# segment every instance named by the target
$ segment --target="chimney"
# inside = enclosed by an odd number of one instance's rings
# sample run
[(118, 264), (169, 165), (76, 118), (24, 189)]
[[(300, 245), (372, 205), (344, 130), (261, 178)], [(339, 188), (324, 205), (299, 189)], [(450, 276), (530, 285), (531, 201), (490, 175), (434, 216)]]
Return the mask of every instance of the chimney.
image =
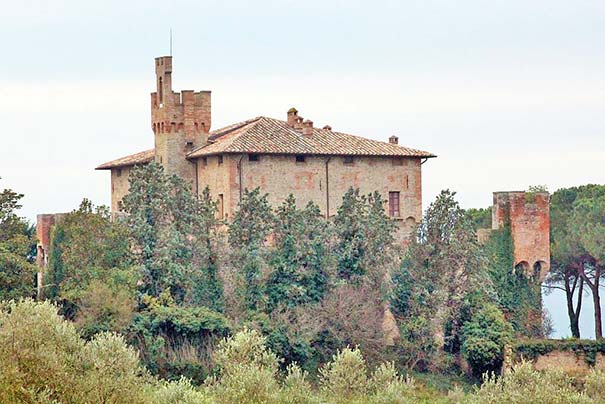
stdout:
[(293, 107), (289, 109), (287, 113), (287, 122), (289, 126), (294, 127), (297, 119), (298, 117), (298, 111), (296, 110), (297, 109)]
[(389, 138), (389, 143), (392, 144), (398, 144), (398, 137), (394, 135)]
[(311, 136), (313, 133), (313, 122), (307, 119), (303, 123), (302, 132), (304, 136)]
[(326, 125), (322, 128), (325, 130), (331, 131), (332, 129), (333, 128), (329, 125)]

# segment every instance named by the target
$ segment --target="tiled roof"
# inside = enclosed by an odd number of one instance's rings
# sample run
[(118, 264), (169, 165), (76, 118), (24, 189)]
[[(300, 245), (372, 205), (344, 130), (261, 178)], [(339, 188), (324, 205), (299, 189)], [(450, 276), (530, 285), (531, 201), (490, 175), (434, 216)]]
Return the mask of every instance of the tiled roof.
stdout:
[(394, 144), (378, 141), (325, 129), (313, 128), (313, 135), (303, 135), (301, 130), (297, 130), (284, 121), (266, 117), (258, 117), (211, 132), (209, 136), (209, 143), (189, 153), (187, 158), (194, 158), (204, 156), (226, 153), (290, 154), (383, 156), (395, 156), (428, 158), (436, 156), (431, 153)]
[(144, 164), (149, 162), (154, 159), (155, 151), (154, 149), (141, 152), (127, 156), (99, 165), (96, 169), (101, 170), (109, 169), (119, 167), (130, 166), (138, 164)]

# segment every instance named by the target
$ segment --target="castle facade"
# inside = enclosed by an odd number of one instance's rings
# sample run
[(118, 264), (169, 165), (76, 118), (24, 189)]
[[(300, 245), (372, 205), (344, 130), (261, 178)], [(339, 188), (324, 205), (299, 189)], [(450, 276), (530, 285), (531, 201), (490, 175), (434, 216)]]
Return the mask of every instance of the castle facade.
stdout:
[(218, 217), (227, 220), (232, 218), (245, 189), (260, 188), (261, 192), (268, 193), (270, 202), (275, 206), (281, 203), (289, 194), (293, 194), (301, 207), (312, 201), (317, 204), (327, 218), (335, 215), (344, 194), (350, 187), (357, 188), (363, 193), (378, 191), (386, 201), (385, 212), (398, 224), (398, 234), (403, 240), (422, 216), (422, 164), (435, 156), (431, 153), (398, 145), (398, 137), (392, 136), (387, 143), (339, 132), (326, 125), (321, 128), (315, 127), (312, 121), (303, 119), (295, 108), (289, 108), (283, 120), (260, 116), (211, 131), (211, 91), (172, 91), (172, 56), (155, 58), (156, 91), (151, 94), (151, 126), (155, 142), (154, 148), (102, 164), (96, 169), (111, 171), (111, 211), (120, 211), (120, 202), (129, 190), (128, 176), (133, 167), (153, 161), (160, 163), (168, 174), (175, 174), (190, 182), (193, 190), (200, 193), (208, 186), (212, 196), (218, 203)]

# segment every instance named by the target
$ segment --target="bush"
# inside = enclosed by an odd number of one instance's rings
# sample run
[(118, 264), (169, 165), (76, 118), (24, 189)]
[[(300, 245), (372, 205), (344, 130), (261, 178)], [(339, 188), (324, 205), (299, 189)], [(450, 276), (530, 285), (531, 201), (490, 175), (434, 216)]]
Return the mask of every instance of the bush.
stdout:
[(501, 311), (494, 304), (487, 304), (474, 315), (472, 319), (463, 326), (462, 335), (462, 352), (465, 358), (470, 364), (475, 375), (480, 375), (487, 371), (495, 372), (499, 372), (502, 365), (504, 354), (504, 347), (506, 343), (510, 342), (513, 332), (512, 327), (505, 319)]
[(333, 356), (333, 361), (324, 366), (320, 371), (320, 383), (323, 394), (336, 402), (350, 402), (363, 397), (368, 392), (368, 379), (366, 371), (366, 364), (359, 349), (345, 348)]
[(601, 370), (592, 370), (588, 375), (585, 382), (584, 389), (585, 387), (585, 392), (591, 399), (600, 401), (605, 402), (605, 372)]
[(483, 384), (471, 395), (464, 401), (471, 403), (488, 403), (535, 404), (550, 403), (554, 404), (589, 403), (595, 402), (584, 394), (578, 392), (573, 388), (572, 379), (565, 375), (560, 369), (549, 369), (545, 371), (534, 371), (530, 362), (523, 362), (513, 368), (511, 372), (499, 378), (492, 374), (487, 376)]
[(218, 377), (208, 383), (213, 394), (222, 403), (248, 403), (277, 402), (279, 398), (279, 386), (276, 380), (279, 362), (277, 356), (265, 347), (266, 340), (255, 330), (245, 329), (232, 337), (221, 341), (215, 354)]
[(139, 364), (136, 352), (126, 345), (122, 337), (108, 333), (97, 335), (90, 343), (80, 339), (73, 324), (65, 321), (57, 314), (58, 307), (48, 302), (38, 303), (30, 300), (5, 303), (0, 313), (0, 402), (12, 403), (57, 402), (82, 403), (101, 402), (124, 403), (144, 403), (147, 392), (147, 376)]

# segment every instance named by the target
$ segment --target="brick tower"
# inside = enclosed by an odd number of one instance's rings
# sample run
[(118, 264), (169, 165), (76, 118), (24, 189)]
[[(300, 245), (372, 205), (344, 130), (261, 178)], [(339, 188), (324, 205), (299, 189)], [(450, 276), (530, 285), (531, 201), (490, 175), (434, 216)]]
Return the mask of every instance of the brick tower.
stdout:
[(167, 174), (175, 174), (193, 183), (195, 176), (195, 165), (186, 159), (186, 154), (198, 147), (206, 144), (211, 124), (211, 91), (195, 92), (191, 90), (184, 90), (180, 93), (172, 91), (172, 56), (167, 56), (155, 58), (155, 64), (157, 91), (151, 94), (151, 123), (155, 138), (155, 161), (162, 164)]
[(535, 276), (538, 281), (543, 281), (550, 268), (550, 233), (549, 192), (528, 193), (524, 192), (495, 192), (492, 214), (492, 228), (496, 229), (509, 224), (513, 244), (514, 264), (516, 270), (523, 270), (525, 274)]

